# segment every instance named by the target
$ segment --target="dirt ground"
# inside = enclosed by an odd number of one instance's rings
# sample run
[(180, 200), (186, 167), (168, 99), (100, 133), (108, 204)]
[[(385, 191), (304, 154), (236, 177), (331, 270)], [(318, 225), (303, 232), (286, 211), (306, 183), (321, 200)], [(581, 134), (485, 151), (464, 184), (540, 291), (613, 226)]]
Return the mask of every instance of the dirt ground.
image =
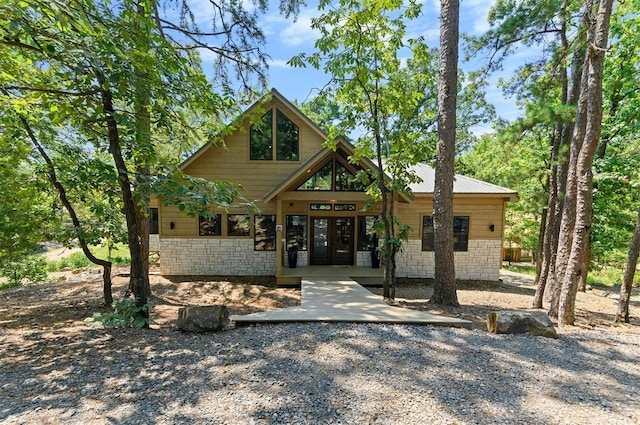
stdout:
[[(52, 283), (29, 285), (8, 289), (0, 292), (0, 328), (19, 330), (37, 329), (50, 330), (65, 328), (86, 329), (84, 319), (96, 312), (112, 311), (103, 303), (101, 273), (99, 269), (88, 268), (51, 274)], [(300, 290), (295, 288), (272, 288), (267, 280), (261, 282), (251, 278), (239, 279), (212, 278), (207, 280), (179, 279), (168, 279), (154, 272), (150, 278), (153, 291), (151, 317), (155, 323), (154, 328), (172, 328), (177, 317), (177, 311), (180, 306), (223, 304), (228, 307), (232, 316), (295, 306), (300, 303)], [(471, 320), (475, 329), (486, 330), (486, 313), (498, 310), (525, 310), (530, 308), (535, 290), (529, 277), (512, 273), (505, 277), (503, 282), (460, 282), (458, 290), (459, 307), (438, 307), (427, 303), (433, 288), (430, 280), (402, 282), (397, 289), (395, 305)], [(606, 328), (632, 332), (640, 332), (640, 296), (636, 287), (631, 304), (631, 325), (613, 325), (612, 321), (617, 305), (617, 288), (594, 288), (584, 293), (579, 293), (576, 305), (577, 318), (576, 325), (583, 328)], [(126, 268), (115, 268), (113, 282), (114, 300), (122, 299), (127, 287), (128, 277)], [(381, 294), (381, 288), (370, 288), (372, 292)]]

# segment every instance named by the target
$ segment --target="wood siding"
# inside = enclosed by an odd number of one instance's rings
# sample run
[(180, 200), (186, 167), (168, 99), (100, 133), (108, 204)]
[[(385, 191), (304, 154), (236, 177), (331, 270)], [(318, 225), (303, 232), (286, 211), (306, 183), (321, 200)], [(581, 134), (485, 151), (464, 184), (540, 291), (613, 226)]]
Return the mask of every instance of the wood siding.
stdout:
[(187, 174), (211, 180), (231, 180), (243, 185), (246, 190), (244, 196), (250, 200), (259, 200), (270, 190), (284, 180), (306, 160), (319, 150), (322, 146), (324, 139), (318, 131), (310, 126), (296, 114), (292, 112), (276, 98), (271, 102), (299, 127), (299, 161), (261, 161), (249, 159), (249, 141), (248, 120), (246, 120), (242, 130), (238, 130), (225, 139), (226, 147), (220, 146), (211, 147), (183, 169)]
[[(502, 240), (504, 221), (504, 199), (500, 197), (475, 197), (454, 196), (454, 216), (469, 216), (469, 239), (494, 240)], [(398, 216), (401, 222), (410, 225), (413, 230), (409, 235), (409, 239), (421, 240), (422, 235), (422, 217), (432, 215), (433, 209), (433, 196), (420, 195), (410, 204), (398, 203)], [(494, 224), (494, 232), (490, 230), (490, 224)]]

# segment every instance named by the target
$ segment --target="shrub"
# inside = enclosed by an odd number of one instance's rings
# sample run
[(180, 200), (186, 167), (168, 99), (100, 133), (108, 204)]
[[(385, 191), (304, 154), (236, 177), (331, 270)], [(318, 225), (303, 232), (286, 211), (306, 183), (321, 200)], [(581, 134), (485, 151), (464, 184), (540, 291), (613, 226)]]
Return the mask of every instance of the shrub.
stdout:
[(113, 304), (114, 311), (109, 313), (94, 313), (92, 317), (85, 319), (85, 323), (90, 327), (125, 328), (142, 328), (154, 323), (148, 317), (149, 307), (148, 303), (140, 307), (135, 304), (135, 300), (130, 298), (119, 301)]
[(14, 253), (0, 257), (0, 276), (8, 278), (8, 282), (2, 287), (8, 287), (17, 286), (22, 283), (39, 283), (47, 281), (47, 265), (46, 260), (41, 256), (36, 254)]

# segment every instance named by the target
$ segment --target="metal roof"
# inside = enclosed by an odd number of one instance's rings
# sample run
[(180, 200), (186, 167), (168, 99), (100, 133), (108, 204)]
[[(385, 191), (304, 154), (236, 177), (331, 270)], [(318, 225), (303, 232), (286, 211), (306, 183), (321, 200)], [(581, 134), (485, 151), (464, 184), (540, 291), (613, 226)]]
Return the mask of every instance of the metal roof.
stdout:
[[(456, 174), (454, 182), (454, 194), (471, 194), (484, 195), (488, 194), (503, 195), (510, 198), (510, 200), (518, 200), (517, 192), (513, 190), (486, 182), (465, 176)], [(413, 192), (417, 194), (433, 194), (434, 190), (435, 174), (435, 169), (424, 163), (418, 163), (410, 168), (423, 182), (411, 184), (410, 187)]]

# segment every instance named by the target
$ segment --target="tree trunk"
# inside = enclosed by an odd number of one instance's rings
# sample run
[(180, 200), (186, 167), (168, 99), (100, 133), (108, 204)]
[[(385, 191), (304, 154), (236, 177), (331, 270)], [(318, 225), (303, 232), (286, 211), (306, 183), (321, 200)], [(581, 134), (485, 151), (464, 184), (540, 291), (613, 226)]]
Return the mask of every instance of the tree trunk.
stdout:
[(45, 150), (36, 137), (29, 123), (24, 117), (19, 117), (37, 151), (44, 160), (47, 167), (47, 175), (50, 182), (57, 191), (61, 201), (68, 213), (74, 226), (74, 231), (84, 255), (93, 263), (103, 267), (103, 294), (105, 305), (110, 306), (113, 302), (112, 291), (111, 272), (112, 262), (95, 257), (91, 251), (85, 239), (82, 235), (82, 226), (73, 206), (69, 200), (67, 194), (66, 189), (58, 179), (53, 162)]
[[(601, 133), (602, 112), (602, 89), (605, 54), (608, 41), (609, 26), (613, 0), (601, 0), (598, 10), (593, 44), (590, 45), (583, 75), (587, 73), (587, 85), (581, 92), (580, 106), (583, 102), (581, 97), (585, 96), (586, 107), (578, 109), (576, 127), (583, 119), (586, 123), (577, 163), (576, 175), (578, 179), (576, 183), (576, 218), (569, 259), (562, 282), (558, 311), (558, 322), (560, 326), (573, 325), (575, 320), (575, 302), (577, 290), (577, 281), (584, 259), (592, 222), (592, 163)], [(576, 130), (573, 135), (580, 136), (580, 129)], [(579, 117), (583, 112), (587, 117)]]
[(544, 236), (546, 232), (547, 219), (548, 215), (548, 208), (543, 208), (541, 216), (538, 237), (538, 243), (536, 248), (535, 257), (536, 276), (534, 281), (534, 285), (538, 285), (542, 270), (543, 259), (544, 253)]
[(627, 262), (626, 264), (622, 282), (617, 310), (614, 321), (618, 323), (622, 321), (629, 324), (629, 306), (635, 272), (636, 272), (637, 263), (640, 252), (640, 209), (639, 207), (637, 219), (631, 243), (629, 248)]
[(587, 281), (590, 264), (591, 258), (591, 238), (589, 238), (586, 243), (585, 251), (583, 259), (583, 263), (581, 268), (577, 286), (578, 291), (582, 292), (586, 292)]
[(375, 123), (374, 135), (376, 146), (376, 156), (378, 168), (378, 173), (377, 177), (378, 183), (378, 187), (381, 193), (381, 216), (384, 226), (384, 242), (381, 248), (381, 259), (383, 263), (384, 270), (383, 291), (383, 300), (388, 301), (394, 300), (395, 288), (391, 288), (395, 281), (394, 271), (392, 265), (392, 255), (390, 243), (392, 233), (389, 209), (389, 194), (386, 182), (386, 175), (384, 171), (382, 138), (379, 124), (380, 122), (377, 100), (373, 102), (373, 115)]
[[(550, 170), (548, 182), (549, 195), (547, 204), (546, 213), (541, 221), (542, 247), (539, 251), (540, 268), (536, 267), (536, 292), (534, 296), (533, 308), (543, 308), (543, 297), (546, 291), (548, 283), (553, 272), (556, 257), (559, 223), (561, 219), (561, 209), (559, 205), (559, 194), (566, 182), (558, 172), (566, 161), (566, 155), (561, 151), (561, 147), (568, 141), (563, 138), (564, 134), (563, 130), (566, 124), (559, 123), (555, 125), (550, 155)], [(566, 1), (562, 7), (562, 14), (563, 18), (559, 35), (564, 57), (569, 55), (569, 44), (567, 36)], [(569, 104), (569, 85), (566, 66), (562, 66), (560, 72), (561, 98), (562, 104)]]
[[(137, 79), (134, 104), (135, 108), (135, 142), (137, 146), (152, 146), (151, 135), (151, 116), (150, 112), (151, 94), (145, 83), (149, 79), (148, 70), (150, 65), (137, 67), (135, 75)], [(137, 227), (137, 237), (141, 264), (137, 265), (141, 268), (139, 274), (143, 279), (142, 283), (145, 293), (151, 294), (149, 278), (149, 194), (147, 189), (141, 189), (136, 193), (135, 212)], [(148, 53), (151, 49), (150, 30), (143, 26), (136, 26), (135, 30), (140, 33), (136, 49), (148, 58)], [(150, 176), (149, 155), (137, 155), (134, 159), (137, 179), (144, 178)], [(149, 2), (138, 1), (137, 12), (142, 21), (150, 17), (155, 10), (155, 6), (151, 6)]]
[(441, 0), (441, 25), (439, 78), (438, 91), (438, 137), (436, 158), (434, 197), (434, 222), (435, 268), (434, 292), (430, 302), (438, 304), (458, 306), (455, 276), (453, 229), (453, 192), (456, 122), (459, 21), (459, 0)]
[[(571, 137), (569, 159), (567, 166), (567, 173), (558, 241), (552, 287), (550, 289), (550, 299), (549, 316), (557, 319), (559, 306), (560, 294), (571, 252), (576, 216), (578, 167), (578, 158), (584, 139), (587, 122), (587, 100), (586, 91), (588, 80), (588, 58), (585, 51), (584, 61), (580, 69), (580, 85), (572, 85), (572, 94), (576, 94), (577, 104), (577, 113)], [(593, 1), (589, 0), (585, 6), (581, 23), (588, 28), (579, 33), (586, 34), (585, 46), (591, 43), (593, 39), (590, 15), (593, 8)], [(574, 73), (574, 84), (578, 76)]]
[[(136, 204), (133, 198), (132, 189), (132, 183), (129, 177), (129, 173), (121, 149), (116, 116), (111, 93), (108, 89), (108, 84), (104, 76), (99, 70), (95, 70), (102, 88), (101, 93), (103, 106), (107, 127), (109, 143), (109, 151), (115, 163), (121, 190), (127, 227), (127, 236), (131, 258), (130, 287), (135, 297), (136, 305), (140, 307), (147, 304), (149, 295), (148, 270), (144, 268), (145, 262), (141, 252), (141, 244), (139, 233)], [(143, 311), (143, 315), (148, 316), (148, 312)]]

